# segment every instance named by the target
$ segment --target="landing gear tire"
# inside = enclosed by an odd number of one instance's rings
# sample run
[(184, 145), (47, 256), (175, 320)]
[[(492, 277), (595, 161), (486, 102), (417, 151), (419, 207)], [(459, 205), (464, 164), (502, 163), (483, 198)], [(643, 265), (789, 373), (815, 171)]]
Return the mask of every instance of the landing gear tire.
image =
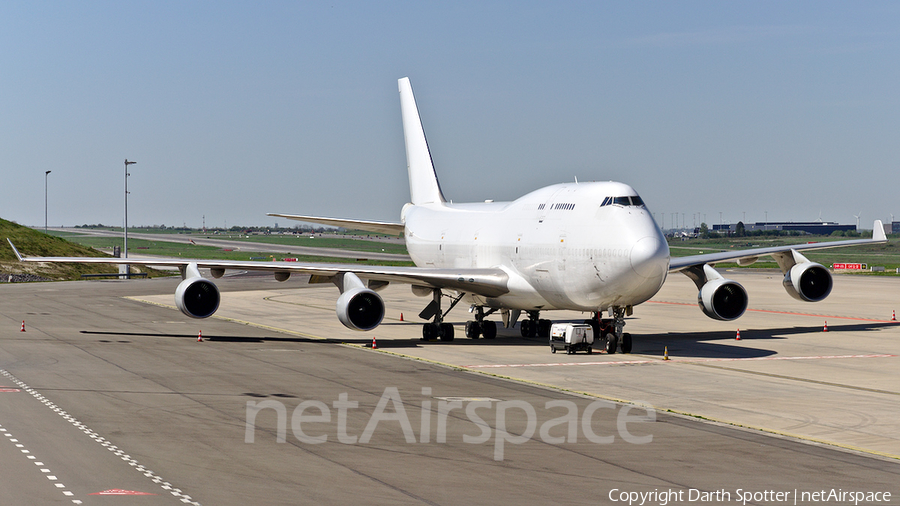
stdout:
[(552, 321), (547, 319), (539, 319), (538, 322), (538, 337), (545, 338), (549, 338), (552, 324)]
[(615, 354), (617, 345), (617, 339), (616, 335), (612, 333), (607, 333), (605, 339), (605, 343), (607, 354)]
[(632, 350), (632, 338), (630, 333), (624, 333), (622, 339), (621, 348), (621, 352), (625, 354), (630, 354)]
[(422, 340), (426, 341), (430, 341), (436, 339), (438, 334), (438, 328), (435, 324), (431, 323), (427, 323), (423, 325), (422, 332)]
[(465, 327), (465, 336), (474, 339), (478, 339), (480, 334), (482, 333), (482, 328), (480, 324), (476, 321), (467, 321)]
[(482, 324), (482, 333), (485, 339), (494, 339), (497, 334), (497, 327), (496, 322), (492, 321), (484, 321)]
[(521, 337), (534, 337), (536, 332), (534, 321), (529, 319), (521, 321), (520, 325)]
[(592, 354), (592, 347), (588, 347), (587, 350), (587, 354)]
[(575, 353), (574, 349), (570, 348), (567, 348), (566, 350), (567, 354), (573, 354)]
[(454, 340), (454, 328), (452, 324), (448, 323), (441, 323), (439, 329), (440, 327), (440, 339), (443, 341), (449, 342)]

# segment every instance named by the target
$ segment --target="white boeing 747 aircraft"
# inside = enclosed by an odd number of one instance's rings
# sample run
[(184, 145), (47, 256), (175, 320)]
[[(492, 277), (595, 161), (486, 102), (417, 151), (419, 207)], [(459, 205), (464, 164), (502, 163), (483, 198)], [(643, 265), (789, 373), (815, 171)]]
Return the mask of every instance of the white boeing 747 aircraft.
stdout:
[[(748, 304), (747, 292), (739, 283), (723, 278), (712, 265), (728, 261), (748, 265), (765, 255), (774, 257), (784, 275), (783, 285), (790, 296), (812, 302), (823, 300), (831, 292), (832, 280), (828, 269), (805, 258), (800, 251), (884, 242), (886, 238), (880, 221), (875, 221), (873, 239), (795, 245), (671, 258), (665, 238), (638, 193), (630, 186), (616, 182), (564, 183), (541, 188), (510, 202), (448, 203), (440, 188), (410, 83), (407, 77), (398, 81), (407, 156), (411, 201), (402, 208), (399, 224), (280, 214), (273, 216), (398, 235), (402, 234), (416, 267), (388, 267), (282, 262), (41, 257), (24, 257), (15, 251), (20, 260), (32, 262), (71, 262), (178, 266), (184, 276), (175, 293), (176, 306), (189, 317), (207, 318), (217, 310), (221, 294), (213, 282), (200, 276), (200, 268), (209, 268), (212, 278), (220, 278), (227, 269), (271, 271), (280, 282), (294, 273), (310, 275), (310, 283), (332, 282), (340, 291), (336, 306), (337, 317), (348, 329), (371, 330), (381, 324), (386, 308), (377, 291), (391, 283), (409, 283), (415, 295), (432, 298), (419, 316), (424, 319), (423, 339), (453, 340), (455, 328), (443, 319), (461, 300), (470, 305), (474, 319), (466, 323), (465, 334), (471, 338), (495, 338), (498, 324), (484, 318), (499, 311), (504, 325), (511, 328), (523, 312), (528, 316), (520, 324), (522, 336), (549, 336), (550, 321), (539, 317), (543, 310), (572, 310), (592, 313), (589, 322), (609, 353), (632, 351), (631, 335), (623, 331), (626, 316), (657, 293), (669, 272), (680, 272), (691, 278), (699, 288), (698, 303), (704, 314), (713, 319), (732, 320), (742, 316)], [(444, 298), (449, 298), (449, 307), (444, 309)]]

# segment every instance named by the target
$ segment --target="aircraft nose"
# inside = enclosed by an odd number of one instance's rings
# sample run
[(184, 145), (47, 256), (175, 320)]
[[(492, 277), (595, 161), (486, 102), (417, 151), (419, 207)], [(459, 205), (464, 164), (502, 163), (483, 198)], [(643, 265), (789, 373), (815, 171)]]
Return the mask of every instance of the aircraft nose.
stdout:
[(658, 236), (647, 236), (638, 241), (632, 249), (630, 257), (633, 270), (639, 275), (647, 279), (652, 279), (663, 275), (668, 267), (668, 246)]

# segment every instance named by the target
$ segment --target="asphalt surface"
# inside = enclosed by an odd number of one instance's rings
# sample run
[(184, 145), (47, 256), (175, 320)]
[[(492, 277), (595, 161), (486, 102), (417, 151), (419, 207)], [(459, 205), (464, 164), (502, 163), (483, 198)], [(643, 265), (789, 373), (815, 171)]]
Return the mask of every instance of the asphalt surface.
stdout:
[[(219, 318), (192, 321), (169, 307), (124, 298), (166, 294), (169, 305), (178, 279), (0, 285), (0, 430), (0, 496), (5, 504), (628, 504), (626, 493), (656, 493), (643, 504), (743, 503), (741, 494), (751, 493), (749, 504), (818, 504), (811, 492), (893, 493), (889, 504), (898, 503), (900, 467), (895, 460), (635, 407), (628, 407), (554, 389), (321, 339), (347, 340), (333, 316), (334, 294), (302, 288), (302, 279), (281, 284), (259, 276), (216, 281), (231, 304), (259, 310), (254, 324)], [(450, 356), (462, 350), (495, 365), (504, 348), (531, 363), (550, 357), (545, 345), (518, 348), (522, 340), (507, 335), (483, 346), (425, 343), (399, 337), (395, 344), (404, 351), (419, 350)], [(281, 331), (264, 323), (298, 311), (325, 315), (329, 305), (334, 323), (314, 322)], [(276, 290), (321, 299), (315, 307), (265, 301), (261, 294)], [(568, 367), (564, 382), (574, 391), (590, 382)], [(113, 489), (154, 495), (92, 495)], [(405, 323), (384, 328), (416, 332), (417, 325)], [(662, 369), (633, 365), (645, 378)], [(621, 376), (609, 374), (604, 381), (620, 388)], [(277, 410), (284, 406), (284, 428), (279, 428)], [(702, 502), (693, 489), (711, 492)], [(302, 438), (327, 436), (322, 444)], [(371, 335), (355, 333), (358, 343)]]

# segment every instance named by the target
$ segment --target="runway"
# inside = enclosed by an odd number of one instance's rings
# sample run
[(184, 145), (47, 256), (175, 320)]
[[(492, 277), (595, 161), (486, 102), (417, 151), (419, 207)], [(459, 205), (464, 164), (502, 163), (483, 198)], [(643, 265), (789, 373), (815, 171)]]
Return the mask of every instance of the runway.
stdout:
[[(0, 285), (0, 435), (0, 490), (4, 504), (469, 504), (627, 504), (628, 493), (667, 495), (670, 504), (688, 504), (691, 494), (707, 491), (708, 502), (740, 502), (739, 488), (755, 504), (800, 504), (814, 491), (890, 492), (897, 504), (899, 468), (897, 461), (898, 330), (883, 311), (898, 294), (896, 280), (838, 277), (832, 298), (821, 304), (798, 307), (765, 273), (739, 279), (750, 290), (752, 312), (732, 324), (707, 320), (690, 302), (696, 291), (674, 276), (655, 302), (638, 307), (627, 328), (635, 337), (634, 355), (551, 355), (546, 343), (504, 330), (495, 341), (420, 342), (420, 324), (407, 321), (425, 305), (404, 286), (384, 290), (390, 320), (370, 334), (345, 330), (334, 317), (335, 288), (304, 288), (301, 279), (279, 284), (263, 276), (216, 280), (224, 294), (218, 317), (192, 321), (171, 308), (176, 279)], [(449, 318), (462, 323), (469, 313), (455, 308)], [(735, 323), (740, 323), (744, 340), (733, 341)], [(817, 327), (827, 315), (830, 333)], [(367, 349), (374, 335), (381, 351)], [(604, 399), (618, 399), (641, 404), (615, 404)], [(660, 360), (667, 345), (672, 361)]]
[[(140, 239), (149, 241), (168, 242), (209, 246), (238, 251), (245, 251), (274, 253), (292, 255), (305, 255), (385, 261), (410, 261), (410, 256), (403, 254), (395, 254), (371, 251), (354, 251), (343, 248), (310, 247), (299, 245), (288, 245), (259, 242), (242, 241), (192, 235), (129, 232), (129, 236), (133, 239)], [(114, 231), (89, 229), (51, 228), (52, 231), (99, 237), (121, 237), (123, 233)], [(131, 257), (140, 257), (140, 251), (131, 251)]]

